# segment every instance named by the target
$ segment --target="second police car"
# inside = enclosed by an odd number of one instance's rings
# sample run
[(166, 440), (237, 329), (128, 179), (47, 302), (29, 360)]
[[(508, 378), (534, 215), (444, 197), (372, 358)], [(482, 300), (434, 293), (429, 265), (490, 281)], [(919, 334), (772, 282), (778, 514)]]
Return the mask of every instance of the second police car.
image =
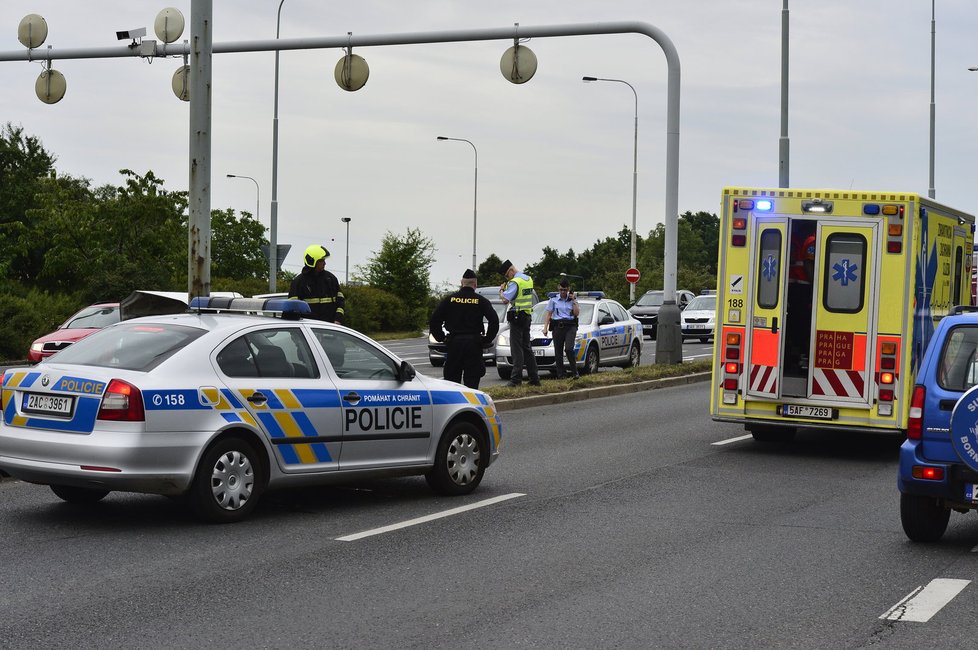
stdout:
[[(579, 322), (575, 346), (576, 361), (581, 373), (596, 373), (600, 366), (616, 366), (629, 367), (640, 365), (642, 349), (642, 324), (634, 318), (616, 301), (605, 298), (601, 290), (576, 293), (580, 309)], [(533, 352), (539, 369), (554, 372), (556, 367), (552, 335), (543, 336), (542, 328), (548, 301), (544, 300), (534, 306), (531, 319), (530, 335)], [(512, 376), (513, 362), (508, 331), (497, 336), (496, 363), (498, 376), (503, 379), (508, 379)]]
[[(233, 522), (248, 516), (265, 489), (387, 476), (422, 475), (437, 492), (456, 496), (474, 491), (499, 452), (501, 422), (489, 395), (453, 383), (416, 374), (412, 366), (362, 334), (342, 326), (298, 317), (309, 308), (302, 301), (204, 298), (194, 302), (190, 313), (134, 319), (100, 330), (35, 367), (5, 369), (2, 375), (2, 421), (0, 425), (0, 468), (23, 481), (47, 485), (65, 502), (96, 503), (113, 490), (185, 496), (198, 516), (214, 522)], [(219, 312), (215, 309), (279, 312), (286, 318)]]

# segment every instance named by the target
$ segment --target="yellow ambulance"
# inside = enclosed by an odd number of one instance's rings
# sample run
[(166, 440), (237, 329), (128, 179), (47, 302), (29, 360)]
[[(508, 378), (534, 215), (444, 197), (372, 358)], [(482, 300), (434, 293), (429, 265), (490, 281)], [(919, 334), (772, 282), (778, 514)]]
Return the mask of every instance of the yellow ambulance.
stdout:
[(970, 284), (975, 217), (914, 193), (837, 190), (726, 187), (722, 192), (717, 288), (718, 296), (710, 410), (713, 420), (740, 423), (759, 441), (786, 440), (802, 427), (900, 432), (906, 428), (916, 371), (936, 323), (954, 305), (972, 303)]

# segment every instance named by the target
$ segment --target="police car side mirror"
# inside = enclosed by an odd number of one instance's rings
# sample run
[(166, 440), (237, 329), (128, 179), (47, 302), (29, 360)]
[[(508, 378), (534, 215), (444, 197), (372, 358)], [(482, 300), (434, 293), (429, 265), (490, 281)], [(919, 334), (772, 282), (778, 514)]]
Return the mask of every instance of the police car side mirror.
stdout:
[(405, 382), (413, 380), (416, 376), (416, 371), (410, 363), (406, 361), (402, 361), (398, 369), (397, 380), (401, 382)]
[(608, 315), (604, 315), (600, 320), (599, 324), (604, 325), (613, 323), (614, 321), (613, 317), (612, 317)]

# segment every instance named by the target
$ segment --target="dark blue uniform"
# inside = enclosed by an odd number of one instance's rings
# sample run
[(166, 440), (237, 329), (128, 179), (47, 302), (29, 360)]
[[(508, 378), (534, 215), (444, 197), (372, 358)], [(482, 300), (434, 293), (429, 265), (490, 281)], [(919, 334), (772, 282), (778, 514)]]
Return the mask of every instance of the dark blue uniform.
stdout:
[[(499, 328), (498, 318), (489, 300), (475, 292), (473, 287), (463, 287), (458, 291), (447, 296), (438, 304), (430, 319), (429, 331), (438, 342), (447, 341), (447, 350), (443, 376), (447, 380), (462, 383), (469, 388), (478, 389), (480, 380), (485, 373), (483, 349), (491, 345), (495, 338)], [(488, 329), (483, 326), (484, 320), (488, 322)]]

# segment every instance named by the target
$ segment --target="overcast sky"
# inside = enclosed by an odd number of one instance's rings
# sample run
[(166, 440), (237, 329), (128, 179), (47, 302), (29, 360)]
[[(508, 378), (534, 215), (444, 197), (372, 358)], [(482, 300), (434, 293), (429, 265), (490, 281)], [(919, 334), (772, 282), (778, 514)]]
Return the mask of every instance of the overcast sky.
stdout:
[[(284, 267), (298, 272), (304, 247), (321, 242), (332, 252), (329, 267), (344, 281), (346, 233), (341, 217), (350, 216), (349, 271), (367, 262), (385, 233), (417, 227), (432, 239), (437, 249), (430, 280), (455, 283), (472, 259), (474, 154), (465, 142), (436, 142), (437, 135), (470, 139), (479, 150), (477, 261), (493, 253), (520, 266), (539, 261), (543, 246), (579, 251), (631, 224), (634, 97), (623, 83), (582, 83), (583, 75), (623, 79), (634, 85), (639, 97), (638, 232), (644, 236), (664, 219), (666, 66), (660, 47), (643, 34), (534, 39), (524, 44), (535, 52), (540, 67), (528, 84), (512, 85), (499, 72), (499, 59), (513, 41), (357, 48), (371, 68), (368, 84), (355, 94), (338, 88), (332, 74), (342, 50), (287, 51), (280, 56), (279, 241), (294, 245)], [(432, 0), (331, 2), (320, 0), (284, 0), (281, 38), (379, 34), (627, 21), (644, 21), (664, 31), (677, 47), (682, 68), (679, 211), (717, 211), (724, 185), (778, 186), (782, 0)], [(798, 187), (928, 192), (931, 8), (930, 0), (792, 0), (790, 8), (790, 185)], [(60, 60), (53, 66), (67, 77), (68, 93), (58, 105), (44, 105), (33, 94), (40, 62), (0, 62), (0, 120), (24, 127), (58, 157), (58, 171), (89, 178), (96, 184), (122, 184), (118, 169), (151, 170), (175, 191), (188, 186), (189, 105), (174, 98), (170, 82), (182, 59), (115, 59)], [(270, 215), (274, 53), (215, 54), (213, 66), (212, 209), (256, 210), (255, 184), (225, 177), (229, 173), (255, 177), (261, 189), (259, 218), (266, 226)], [(978, 64), (978, 7), (973, 0), (936, 0), (936, 199), (974, 214), (978, 139), (978, 74), (966, 70)], [(40, 13), (49, 25), (47, 44), (57, 49), (116, 46), (115, 31), (145, 26), (153, 39), (153, 20), (164, 3), (48, 0), (3, 0), (0, 52), (20, 51), (16, 26), (27, 13)], [(214, 0), (214, 43), (274, 39), (278, 0)], [(189, 39), (190, 1), (173, 3), (187, 19)]]

